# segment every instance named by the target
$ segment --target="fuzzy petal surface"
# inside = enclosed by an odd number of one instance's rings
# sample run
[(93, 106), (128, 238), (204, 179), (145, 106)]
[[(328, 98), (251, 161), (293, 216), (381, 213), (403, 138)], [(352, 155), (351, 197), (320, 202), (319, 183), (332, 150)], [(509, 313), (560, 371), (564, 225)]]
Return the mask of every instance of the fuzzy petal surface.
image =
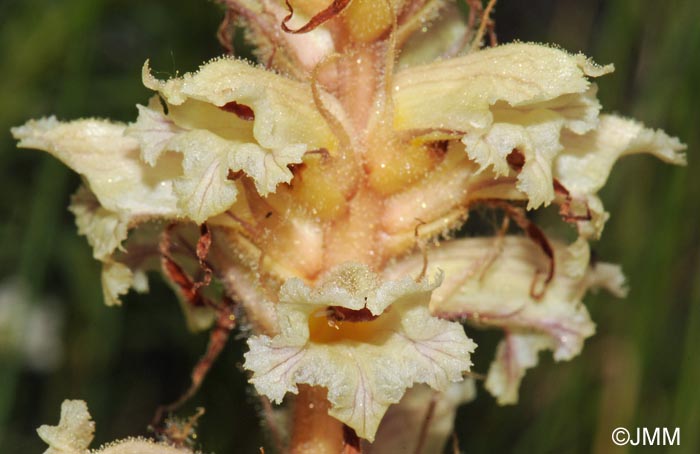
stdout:
[[(445, 321), (431, 316), (428, 307), (431, 292), (439, 285), (440, 277), (432, 281), (424, 279), (417, 282), (409, 277), (393, 281), (382, 281), (364, 265), (344, 264), (330, 274), (317, 288), (311, 289), (297, 279), (290, 279), (282, 287), (277, 308), (280, 334), (276, 337), (254, 336), (248, 340), (250, 350), (246, 355), (245, 367), (253, 372), (252, 382), (258, 391), (279, 403), (287, 392), (297, 393), (297, 384), (303, 383), (327, 388), (331, 409), (328, 413), (353, 428), (361, 438), (373, 440), (380, 421), (389, 406), (399, 401), (407, 389), (415, 383), (425, 383), (438, 390), (445, 390), (450, 383), (462, 381), (462, 374), (471, 367), (470, 356), (475, 346), (458, 323)], [(341, 322), (327, 327), (324, 313), (330, 305), (356, 310), (365, 308), (377, 317), (370, 320), (358, 322)]]

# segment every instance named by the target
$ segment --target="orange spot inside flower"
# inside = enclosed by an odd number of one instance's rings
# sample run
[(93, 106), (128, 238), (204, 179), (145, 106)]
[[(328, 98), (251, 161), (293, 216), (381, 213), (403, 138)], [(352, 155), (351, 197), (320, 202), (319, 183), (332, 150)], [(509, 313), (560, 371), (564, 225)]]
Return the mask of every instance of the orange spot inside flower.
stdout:
[[(377, 317), (349, 317), (343, 320), (338, 320), (337, 314), (329, 308), (324, 308), (316, 311), (311, 314), (308, 321), (310, 337), (310, 341), (316, 343), (333, 343), (347, 341), (374, 344), (382, 344), (393, 331), (397, 322), (396, 317), (392, 312), (388, 311)], [(349, 311), (357, 313), (362, 311)]]

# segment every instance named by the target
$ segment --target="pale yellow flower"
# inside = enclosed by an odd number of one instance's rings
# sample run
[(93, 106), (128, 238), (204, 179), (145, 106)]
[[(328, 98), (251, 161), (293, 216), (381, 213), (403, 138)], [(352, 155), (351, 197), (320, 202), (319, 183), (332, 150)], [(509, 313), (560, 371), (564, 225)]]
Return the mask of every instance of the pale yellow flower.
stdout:
[[(443, 269), (447, 277), (442, 285), (434, 291), (430, 306), (433, 314), (445, 319), (464, 320), (476, 326), (501, 328), (505, 333), (505, 339), (500, 343), (486, 381), (486, 387), (498, 400), (499, 404), (511, 404), (517, 401), (519, 386), (526, 370), (535, 366), (538, 361), (537, 355), (542, 350), (552, 350), (555, 361), (569, 360), (581, 352), (584, 340), (594, 334), (595, 326), (581, 300), (589, 289), (604, 288), (618, 297), (625, 296), (624, 277), (618, 266), (605, 263), (591, 263), (588, 245), (581, 239), (569, 246), (554, 243), (551, 260), (533, 241), (523, 237), (505, 237), (501, 238), (476, 238), (451, 241), (428, 255), (429, 269)], [(402, 261), (384, 272), (389, 276), (420, 270), (423, 257), (417, 256)], [(555, 266), (551, 281), (546, 282), (550, 266)]]
[(258, 391), (279, 403), (287, 392), (297, 393), (297, 383), (326, 387), (331, 405), (330, 414), (354, 429), (358, 436), (372, 441), (382, 417), (390, 405), (399, 402), (407, 388), (419, 383), (426, 383), (436, 390), (445, 391), (450, 383), (462, 381), (464, 372), (470, 371), (470, 355), (476, 346), (465, 334), (461, 325), (431, 316), (428, 308), (431, 292), (440, 284), (441, 274), (433, 281), (425, 278), (417, 282), (409, 277), (394, 281), (382, 281), (364, 265), (346, 264), (333, 271), (320, 282), (317, 288), (311, 289), (298, 279), (289, 279), (280, 289), (280, 301), (276, 308), (280, 334), (276, 337), (254, 336), (249, 339), (250, 350), (246, 355), (245, 367), (254, 373), (251, 381)]
[[(683, 163), (678, 140), (644, 128), (637, 123), (610, 116), (598, 117), (599, 105), (586, 76), (600, 76), (611, 69), (596, 67), (582, 56), (535, 44), (513, 44), (398, 71), (392, 82), (393, 123), (376, 118), (367, 118), (364, 131), (358, 129), (344, 112), (343, 102), (322, 88), (316, 100), (308, 83), (293, 81), (240, 61), (223, 58), (207, 64), (197, 73), (163, 83), (153, 78), (144, 66), (144, 84), (162, 93), (168, 115), (155, 97), (147, 107), (140, 107), (139, 119), (128, 127), (95, 119), (62, 123), (52, 118), (31, 122), (13, 131), (21, 146), (47, 149), (84, 176), (99, 205), (74, 206), (82, 232), (88, 234), (98, 259), (108, 264), (106, 282), (113, 282), (108, 299), (111, 303), (132, 284), (131, 275), (109, 258), (126, 237), (128, 228), (151, 218), (232, 224), (230, 219), (214, 217), (229, 210), (252, 227), (268, 224), (269, 238), (253, 238), (253, 244), (293, 275), (312, 276), (343, 261), (363, 259), (376, 266), (412, 247), (417, 217), (427, 225), (420, 232), (430, 236), (460, 224), (469, 203), (484, 198), (527, 200), (530, 209), (555, 201), (555, 179), (566, 192), (562, 200), (585, 236), (598, 236), (607, 215), (596, 196), (617, 156), (648, 151), (670, 162)], [(332, 243), (330, 238), (319, 238), (326, 226), (353, 210), (377, 211), (379, 223), (358, 228), (356, 234), (371, 241), (365, 248), (373, 257), (333, 244), (338, 253), (315, 261), (291, 247), (299, 240)], [(263, 198), (293, 179), (288, 165), (305, 162), (304, 180), (261, 205), (234, 175), (246, 175)], [(258, 220), (254, 211), (266, 206), (288, 219), (283, 224)], [(447, 153), (431, 162), (431, 146), (447, 139)], [(347, 136), (360, 138), (344, 151), (339, 142)], [(312, 151), (321, 150), (335, 162), (319, 162)], [(236, 202), (241, 191), (247, 191), (249, 208)], [(364, 173), (370, 193), (356, 189)], [(522, 162), (514, 167), (508, 160), (516, 152)], [(318, 175), (309, 167), (320, 167), (325, 174)], [(347, 162), (351, 150), (356, 162)], [(375, 206), (378, 195), (383, 207)], [(327, 122), (328, 114), (338, 121)], [(323, 177), (335, 178), (336, 185)]]
[(44, 454), (82, 454), (88, 452), (88, 448), (94, 436), (95, 425), (87, 409), (87, 405), (82, 401), (73, 401), (65, 400), (62, 404), (60, 421), (57, 426), (42, 425), (38, 430), (39, 435), (50, 447)]
[(61, 414), (59, 423), (55, 426), (43, 425), (37, 429), (38, 435), (50, 446), (43, 454), (177, 454), (194, 454), (191, 450), (183, 448), (177, 448), (161, 443), (156, 443), (145, 439), (133, 438), (113, 442), (99, 449), (91, 450), (89, 447), (94, 437), (95, 426), (85, 402), (80, 400), (64, 400), (61, 406)]
[[(417, 382), (442, 390), (469, 370), (473, 345), (457, 323), (437, 318), (468, 318), (470, 322), (503, 328), (507, 333), (489, 373), (486, 386), (503, 404), (515, 401), (524, 370), (536, 364), (538, 351), (551, 348), (557, 361), (574, 357), (595, 329), (581, 301), (588, 288), (603, 287), (619, 293), (623, 275), (614, 265), (590, 264), (586, 239), (599, 237), (608, 216), (597, 195), (618, 157), (645, 152), (672, 163), (684, 163), (680, 141), (621, 117), (601, 114), (593, 79), (613, 71), (612, 65), (598, 66), (584, 56), (541, 44), (515, 43), (479, 50), (482, 37), (458, 23), (454, 9), (438, 20), (447, 3), (439, 0), (323, 1), (295, 2), (291, 16), (282, 0), (224, 0), (229, 9), (248, 25), (248, 36), (267, 68), (229, 57), (209, 61), (196, 72), (164, 81), (155, 78), (145, 63), (142, 83), (157, 93), (129, 125), (94, 119), (61, 122), (50, 116), (12, 129), (20, 147), (45, 149), (82, 175), (86, 186), (75, 195), (71, 209), (102, 265), (105, 302), (116, 305), (129, 288), (146, 291), (145, 271), (154, 267), (169, 245), (170, 229), (159, 237), (160, 221), (178, 224), (180, 281), (197, 272), (212, 273), (222, 281), (229, 297), (242, 304), (254, 332), (245, 362), (257, 391), (278, 402), (302, 383), (328, 388), (329, 413), (372, 441), (384, 412)], [(444, 284), (422, 278), (423, 256), (407, 257), (413, 250), (462, 226), (473, 204), (522, 204), (531, 210), (556, 202), (565, 221), (577, 225), (580, 240), (568, 247), (556, 243), (548, 257), (526, 238), (487, 238), (446, 241), (427, 255), (431, 277), (444, 270)], [(183, 302), (190, 327), (200, 329), (213, 319), (207, 309)], [(206, 263), (195, 246), (194, 225), (205, 225), (213, 240)], [(445, 28), (430, 30), (431, 19)]]
[[(473, 379), (466, 379), (462, 382), (453, 383), (443, 392), (436, 391), (425, 385), (416, 385), (407, 391), (399, 403), (390, 407), (382, 421), (373, 443), (364, 443), (362, 447), (363, 454), (378, 454), (400, 452), (420, 452), (431, 453), (444, 452), (444, 448), (454, 431), (455, 425), (455, 416), (460, 406), (473, 400), (476, 396), (476, 387)], [(429, 418), (429, 425), (425, 422)]]

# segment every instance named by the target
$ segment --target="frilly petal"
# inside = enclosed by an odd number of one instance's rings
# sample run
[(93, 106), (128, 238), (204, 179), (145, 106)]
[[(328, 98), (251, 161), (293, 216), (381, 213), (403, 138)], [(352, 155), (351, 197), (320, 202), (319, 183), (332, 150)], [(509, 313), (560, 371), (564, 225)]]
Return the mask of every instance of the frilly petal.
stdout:
[[(554, 201), (552, 164), (562, 149), (560, 137), (565, 130), (580, 135), (596, 127), (600, 105), (596, 98), (596, 88), (587, 79), (611, 71), (612, 67), (598, 67), (580, 55), (572, 55), (560, 50), (540, 45), (516, 43), (480, 51), (466, 56), (415, 68), (408, 68), (397, 75), (394, 95), (396, 108), (394, 123), (398, 129), (434, 129), (454, 131), (463, 134), (462, 142), (469, 157), (479, 165), (479, 172), (491, 168), (496, 177), (517, 174), (516, 188), (527, 196), (529, 210)], [(514, 152), (521, 163), (515, 167), (510, 159)]]
[(553, 169), (554, 176), (569, 193), (571, 206), (579, 205), (578, 214), (583, 219), (577, 222), (580, 235), (587, 237), (599, 237), (608, 216), (596, 194), (602, 188), (618, 158), (631, 154), (644, 153), (650, 154), (668, 163), (682, 165), (686, 163), (685, 154), (680, 152), (687, 147), (676, 138), (669, 136), (662, 131), (646, 128), (639, 122), (612, 115), (601, 115), (598, 127), (581, 136), (565, 130), (562, 134), (561, 141), (563, 149), (556, 159)]
[(133, 287), (140, 291), (147, 290), (145, 274), (140, 267), (132, 267), (114, 257), (119, 254), (128, 254), (123, 245), (131, 228), (152, 219), (180, 219), (185, 216), (179, 205), (174, 183), (182, 174), (182, 159), (174, 153), (167, 153), (151, 165), (141, 160), (142, 153), (138, 140), (125, 134), (127, 125), (92, 119), (63, 123), (51, 117), (39, 120), (34, 120), (12, 130), (14, 136), (20, 140), (19, 146), (46, 150), (83, 176), (87, 187), (81, 187), (72, 198), (70, 209), (75, 215), (79, 233), (85, 235), (93, 249), (93, 256), (103, 264), (102, 277), (104, 300), (107, 305), (120, 305), (119, 297)]
[(528, 196), (528, 209), (535, 208), (541, 205), (550, 203), (554, 198), (551, 168), (552, 162), (561, 148), (559, 136), (564, 123), (563, 119), (553, 112), (545, 110), (538, 110), (526, 113), (512, 113), (507, 120), (502, 120), (494, 124), (485, 135), (475, 134), (466, 134), (462, 140), (466, 147), (467, 155), (480, 165), (480, 171), (492, 166), (497, 176), (510, 174), (508, 157), (515, 150), (521, 153), (524, 159), (524, 163), (517, 176), (516, 188)]
[(640, 122), (612, 115), (601, 115), (597, 128), (583, 135), (565, 132), (562, 137), (563, 150), (556, 160), (555, 177), (571, 192), (578, 195), (593, 194), (602, 188), (615, 162), (622, 156), (640, 153), (648, 153), (668, 163), (682, 165), (686, 163), (685, 154), (680, 152), (687, 147), (676, 138), (669, 136), (662, 131), (645, 128)]
[(101, 277), (104, 301), (108, 305), (121, 305), (120, 297), (128, 292), (131, 287), (140, 292), (148, 291), (148, 286), (145, 274), (141, 266), (134, 266), (133, 270), (125, 264), (118, 261), (115, 255), (128, 255), (123, 245), (127, 238), (133, 220), (124, 214), (111, 211), (101, 206), (95, 195), (85, 187), (81, 186), (72, 197), (69, 209), (74, 214), (79, 233), (86, 236), (89, 244), (93, 247), (93, 256), (102, 263), (102, 273)]
[[(564, 132), (582, 134), (596, 127), (600, 105), (596, 98), (596, 87), (592, 84), (586, 92), (564, 95), (550, 101), (538, 103), (517, 109), (501, 104), (492, 107), (493, 123), (489, 129), (467, 131), (462, 140), (466, 148), (467, 155), (480, 166), (480, 172), (490, 167), (496, 176), (507, 176), (513, 169), (517, 174), (516, 188), (528, 197), (528, 210), (549, 204), (554, 198), (552, 167), (554, 161), (563, 148), (560, 138)], [(523, 161), (522, 165), (514, 169), (509, 159), (512, 153), (519, 153)]]
[[(278, 184), (290, 182), (293, 176), (287, 165), (299, 163), (307, 150), (304, 144), (283, 145), (272, 153), (252, 141), (252, 131), (250, 127), (239, 128), (234, 124), (238, 121), (232, 114), (219, 111), (212, 106), (207, 108), (198, 102), (189, 102), (173, 109), (171, 114), (167, 115), (156, 109), (140, 106), (138, 120), (128, 128), (127, 133), (138, 140), (142, 150), (142, 159), (153, 166), (166, 151), (182, 153), (182, 175), (173, 181), (173, 188), (178, 200), (178, 207), (185, 216), (200, 224), (209, 218), (225, 211), (235, 202), (238, 194), (236, 183), (229, 178), (230, 172), (242, 171), (253, 179), (259, 194), (266, 195), (275, 191)], [(224, 117), (229, 123), (228, 127), (216, 128), (222, 121), (215, 118), (208, 123), (201, 117)], [(202, 113), (195, 124), (188, 118)]]
[[(165, 81), (161, 81), (152, 76), (147, 61), (143, 69), (143, 81), (145, 86), (160, 93), (169, 105), (181, 105), (190, 99), (202, 101), (218, 107), (225, 107), (228, 103), (235, 102), (249, 107), (254, 111), (255, 118), (253, 126), (255, 138), (261, 146), (270, 149), (297, 144), (303, 144), (310, 150), (321, 148), (335, 149), (337, 140), (316, 108), (309, 85), (293, 81), (268, 71), (253, 66), (241, 60), (222, 58), (210, 62), (200, 67), (199, 71)], [(324, 103), (328, 105), (335, 104), (329, 95), (322, 95)]]
[(163, 159), (152, 168), (140, 160), (139, 144), (134, 138), (124, 136), (126, 125), (95, 119), (78, 120), (70, 122), (60, 122), (54, 116), (37, 120), (31, 120), (24, 125), (12, 129), (13, 136), (20, 141), (18, 146), (22, 148), (33, 148), (47, 151), (84, 177), (90, 189), (105, 209), (130, 217), (175, 217), (179, 215), (176, 198), (170, 181), (181, 173), (180, 160)]
[(178, 135), (169, 142), (169, 149), (183, 153), (183, 176), (174, 182), (174, 190), (178, 198), (178, 204), (188, 217), (200, 225), (210, 217), (221, 213), (227, 209), (235, 202), (238, 192), (235, 182), (228, 179), (229, 169), (229, 153), (236, 153), (227, 140), (223, 139), (208, 131), (202, 130), (197, 130), (184, 133)]
[(498, 345), (495, 357), (490, 367), (484, 387), (496, 398), (500, 406), (517, 403), (520, 384), (527, 370), (536, 366), (538, 362), (538, 355), (540, 351), (551, 348), (551, 343), (549, 339), (540, 335), (527, 333), (507, 333), (504, 339)]
[(620, 286), (608, 288), (616, 295), (624, 294), (622, 286), (624, 279), (619, 267), (602, 263), (590, 266), (583, 239), (568, 247), (559, 243), (553, 243), (555, 273), (551, 281), (544, 288), (544, 293), (538, 298), (533, 295), (533, 282), (543, 281), (550, 262), (534, 242), (522, 237), (505, 237), (499, 245), (495, 239), (475, 239), (455, 241), (438, 251), (430, 259), (431, 265), (445, 269), (446, 277), (444, 284), (434, 292), (431, 308), (433, 312), (449, 318), (462, 317), (476, 324), (501, 327), (510, 330), (522, 330), (538, 332), (552, 339), (555, 360), (567, 360), (579, 353), (585, 339), (594, 333), (594, 328), (587, 311), (581, 303), (582, 298), (589, 289), (598, 287), (602, 282), (616, 283)]
[[(531, 240), (521, 237), (500, 238), (476, 238), (450, 241), (428, 255), (429, 271), (438, 268), (445, 271), (445, 279), (441, 287), (435, 290), (431, 302), (431, 313), (447, 319), (465, 319), (476, 325), (499, 327), (510, 333), (535, 335), (539, 340), (528, 342), (510, 358), (521, 372), (510, 374), (507, 384), (502, 377), (493, 378), (489, 389), (503, 394), (497, 396), (502, 403), (511, 403), (522, 373), (533, 363), (534, 352), (546, 347), (553, 350), (554, 360), (568, 360), (580, 353), (585, 339), (594, 333), (595, 328), (581, 299), (589, 289), (603, 287), (620, 297), (625, 294), (624, 279), (618, 266), (600, 263), (591, 266), (588, 246), (582, 238), (570, 246), (553, 243), (555, 271), (551, 282), (547, 283), (541, 296), (533, 294), (533, 284), (543, 282), (549, 266), (549, 259)], [(413, 272), (421, 266), (422, 258), (416, 257), (406, 259), (387, 269), (386, 276)], [(503, 366), (498, 361), (493, 370), (500, 375)], [(506, 347), (501, 347), (500, 356), (504, 356)], [(524, 339), (514, 338), (519, 342)]]
[(92, 192), (82, 185), (72, 197), (69, 209), (75, 216), (79, 234), (86, 236), (88, 242), (93, 249), (93, 257), (98, 260), (104, 260), (111, 256), (121, 245), (128, 235), (129, 224), (130, 220), (128, 216), (107, 209), (103, 207)]
[[(279, 403), (287, 392), (296, 393), (298, 383), (326, 387), (331, 408), (328, 413), (353, 428), (359, 436), (371, 441), (387, 408), (400, 400), (406, 389), (416, 383), (426, 383), (437, 390), (444, 390), (450, 383), (462, 381), (462, 373), (471, 367), (470, 354), (476, 346), (467, 337), (459, 324), (431, 317), (427, 306), (431, 292), (439, 282), (426, 279), (416, 282), (409, 278), (382, 283), (365, 265), (347, 264), (330, 273), (316, 289), (310, 289), (297, 279), (290, 279), (282, 286), (278, 308), (279, 336), (255, 336), (250, 338), (245, 367), (254, 373), (251, 381), (259, 392)], [(326, 338), (311, 331), (310, 326), (316, 323), (313, 317), (324, 317), (323, 308), (336, 305), (355, 310), (366, 308), (379, 317), (369, 321), (344, 323), (337, 336), (332, 330)]]
[[(318, 149), (334, 150), (338, 142), (316, 107), (309, 86), (252, 66), (240, 60), (219, 59), (202, 66), (198, 72), (161, 82), (152, 76), (147, 62), (144, 66), (143, 75), (144, 84), (162, 95), (168, 106), (168, 115), (154, 106), (140, 108), (139, 120), (128, 130), (140, 143), (144, 160), (153, 164), (165, 150), (183, 154), (183, 176), (174, 182), (174, 189), (184, 214), (199, 223), (226, 210), (235, 202), (238, 190), (229, 174), (241, 171), (252, 179), (258, 192), (264, 196), (276, 191), (278, 184), (290, 182), (293, 175), (287, 166), (300, 163), (305, 152)], [(338, 108), (330, 96), (323, 94), (324, 104)]]
[(121, 296), (126, 295), (135, 283), (135, 279), (134, 274), (129, 267), (121, 263), (111, 260), (103, 263), (101, 278), (101, 283), (103, 291), (103, 298), (106, 305), (110, 306), (121, 305)]

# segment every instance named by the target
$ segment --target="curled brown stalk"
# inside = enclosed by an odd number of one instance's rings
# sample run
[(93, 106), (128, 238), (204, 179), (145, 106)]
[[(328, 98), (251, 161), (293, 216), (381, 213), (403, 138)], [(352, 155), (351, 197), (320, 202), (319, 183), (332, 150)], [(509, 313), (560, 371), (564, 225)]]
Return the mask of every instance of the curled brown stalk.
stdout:
[(196, 285), (192, 278), (190, 278), (181, 266), (175, 260), (172, 255), (172, 250), (173, 244), (172, 233), (177, 224), (171, 224), (164, 229), (159, 245), (159, 250), (161, 258), (161, 265), (164, 273), (177, 287), (182, 297), (191, 305), (195, 307), (202, 307), (208, 304), (198, 291), (203, 285)]
[(162, 433), (163, 429), (159, 426), (164, 414), (172, 412), (178, 409), (197, 393), (212, 366), (220, 354), (226, 344), (231, 332), (236, 327), (236, 318), (234, 313), (235, 305), (231, 300), (225, 298), (223, 303), (218, 307), (216, 323), (210, 332), (209, 342), (205, 353), (199, 360), (193, 369), (191, 376), (191, 386), (178, 399), (169, 404), (159, 406), (157, 409), (151, 424), (151, 428), (157, 433)]
[(553, 183), (555, 194), (558, 197), (554, 200), (559, 204), (559, 214), (565, 222), (574, 223), (581, 221), (592, 221), (592, 214), (587, 202), (584, 204), (585, 210), (585, 214), (581, 214), (577, 213), (576, 207), (572, 206), (574, 204), (574, 200), (567, 188), (562, 185), (556, 178)]
[(297, 34), (306, 33), (312, 31), (319, 26), (338, 15), (348, 6), (351, 0), (333, 0), (331, 4), (326, 8), (314, 15), (306, 24), (299, 28), (294, 30), (289, 28), (286, 24), (290, 21), (294, 14), (293, 8), (288, 0), (284, 1), (290, 13), (282, 20), (281, 27), (287, 33)]
[(235, 302), (225, 295), (220, 303), (215, 303), (201, 294), (201, 289), (210, 284), (212, 271), (206, 260), (211, 244), (211, 233), (204, 223), (200, 229), (200, 236), (197, 242), (195, 253), (200, 266), (204, 273), (204, 279), (195, 282), (172, 257), (170, 250), (172, 241), (171, 236), (175, 225), (170, 225), (164, 230), (159, 247), (164, 272), (170, 280), (176, 284), (186, 303), (195, 307), (209, 306), (216, 312), (216, 321), (209, 335), (209, 341), (205, 353), (198, 361), (191, 374), (191, 384), (187, 391), (172, 403), (158, 406), (151, 424), (151, 429), (161, 436), (167, 428), (161, 427), (161, 423), (164, 414), (174, 411), (180, 407), (196, 394), (211, 368), (226, 344), (231, 332), (236, 327)]
[(509, 203), (502, 200), (489, 199), (479, 201), (480, 204), (500, 209), (520, 227), (525, 233), (542, 251), (547, 256), (549, 264), (547, 271), (544, 274), (545, 277), (539, 289), (538, 286), (540, 272), (536, 274), (531, 285), (530, 294), (534, 299), (539, 300), (543, 297), (549, 284), (553, 279), (555, 271), (555, 262), (554, 251), (549, 241), (543, 231), (534, 223), (528, 219), (523, 209), (514, 206)]
[(217, 30), (217, 38), (222, 47), (224, 48), (227, 54), (231, 55), (235, 54), (234, 44), (233, 46), (235, 31), (235, 23), (236, 15), (232, 9), (227, 8), (224, 13), (224, 17)]

